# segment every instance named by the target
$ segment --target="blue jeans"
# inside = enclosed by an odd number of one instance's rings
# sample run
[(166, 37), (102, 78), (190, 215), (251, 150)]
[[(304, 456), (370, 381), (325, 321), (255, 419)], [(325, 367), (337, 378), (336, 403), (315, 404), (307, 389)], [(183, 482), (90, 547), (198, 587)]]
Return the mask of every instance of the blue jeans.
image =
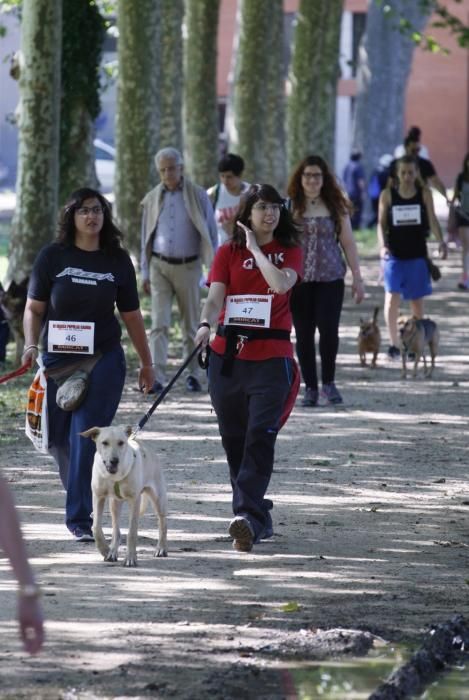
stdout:
[(208, 372), (210, 396), (217, 416), (222, 443), (227, 457), (233, 494), (232, 506), (234, 514), (246, 517), (253, 528), (256, 538), (261, 535), (265, 526), (270, 522), (269, 513), (274, 504), (265, 497), (274, 466), (274, 449), (281, 418), (293, 378), (292, 360), (288, 358), (275, 358), (259, 361), (235, 360), (231, 376), (223, 376), (220, 372), (223, 361), (220, 355), (211, 352)]
[(55, 398), (58, 387), (53, 380), (48, 379), (47, 396), (49, 416), (49, 451), (58, 465), (61, 480), (66, 491), (66, 524), (71, 533), (77, 527), (88, 529), (92, 526), (92, 506), (91, 483), (92, 467), (95, 451), (95, 444), (93, 440), (81, 437), (79, 433), (95, 426), (101, 427), (110, 425), (116, 413), (121, 397), (125, 379), (126, 370), (125, 359), (122, 347), (118, 345), (100, 358), (90, 374), (88, 391), (85, 399), (76, 411), (64, 411), (57, 406)]

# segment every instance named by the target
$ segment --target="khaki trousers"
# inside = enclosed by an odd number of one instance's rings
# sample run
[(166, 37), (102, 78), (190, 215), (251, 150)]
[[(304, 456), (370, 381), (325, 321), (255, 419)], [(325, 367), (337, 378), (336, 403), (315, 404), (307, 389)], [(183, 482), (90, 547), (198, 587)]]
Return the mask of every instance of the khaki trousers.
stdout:
[[(152, 255), (150, 266), (151, 304), (151, 319), (150, 348), (155, 369), (156, 380), (162, 384), (166, 383), (166, 371), (172, 303), (175, 296), (177, 300), (183, 347), (183, 356), (185, 360), (195, 347), (194, 341), (200, 317), (200, 283), (202, 268), (200, 259), (188, 263), (176, 265), (168, 263)], [(196, 356), (189, 365), (189, 373), (199, 378), (201, 373)]]

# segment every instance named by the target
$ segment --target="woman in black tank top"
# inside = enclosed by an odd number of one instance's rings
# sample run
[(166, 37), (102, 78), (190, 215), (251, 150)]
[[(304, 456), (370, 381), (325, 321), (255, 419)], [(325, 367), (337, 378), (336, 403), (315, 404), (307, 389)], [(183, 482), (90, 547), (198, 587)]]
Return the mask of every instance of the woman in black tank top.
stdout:
[(383, 268), (385, 295), (384, 313), (390, 340), (388, 356), (392, 359), (400, 355), (397, 322), (401, 297), (409, 301), (412, 315), (419, 319), (423, 317), (423, 297), (431, 293), (431, 285), (426, 260), (427, 255), (426, 238), (429, 228), (438, 241), (440, 257), (446, 258), (447, 252), (439, 223), (435, 215), (431, 190), (420, 185), (418, 167), (414, 157), (405, 156), (398, 161), (396, 172), (399, 185), (395, 188), (387, 187), (381, 194), (379, 203), (378, 238)]

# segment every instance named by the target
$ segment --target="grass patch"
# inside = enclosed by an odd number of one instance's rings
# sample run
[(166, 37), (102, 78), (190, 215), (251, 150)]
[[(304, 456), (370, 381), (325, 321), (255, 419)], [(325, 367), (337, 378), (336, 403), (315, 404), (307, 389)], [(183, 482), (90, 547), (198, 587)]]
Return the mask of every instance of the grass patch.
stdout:
[(379, 247), (377, 239), (376, 228), (364, 228), (354, 231), (354, 236), (357, 243), (358, 251), (360, 256), (366, 256), (377, 255), (379, 252)]
[(13, 379), (3, 384), (0, 397), (0, 413), (2, 417), (0, 428), (0, 449), (8, 444), (12, 444), (18, 442), (22, 436), (21, 428), (24, 426), (28, 387), (32, 383), (33, 373)]

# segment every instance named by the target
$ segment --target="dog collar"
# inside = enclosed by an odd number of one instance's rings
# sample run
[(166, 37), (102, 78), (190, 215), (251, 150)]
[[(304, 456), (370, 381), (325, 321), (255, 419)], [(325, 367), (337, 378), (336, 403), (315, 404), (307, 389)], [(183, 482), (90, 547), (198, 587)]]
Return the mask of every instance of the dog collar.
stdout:
[(119, 482), (115, 482), (114, 485), (114, 490), (115, 496), (119, 499), (123, 499), (123, 496), (122, 496), (120, 491)]

